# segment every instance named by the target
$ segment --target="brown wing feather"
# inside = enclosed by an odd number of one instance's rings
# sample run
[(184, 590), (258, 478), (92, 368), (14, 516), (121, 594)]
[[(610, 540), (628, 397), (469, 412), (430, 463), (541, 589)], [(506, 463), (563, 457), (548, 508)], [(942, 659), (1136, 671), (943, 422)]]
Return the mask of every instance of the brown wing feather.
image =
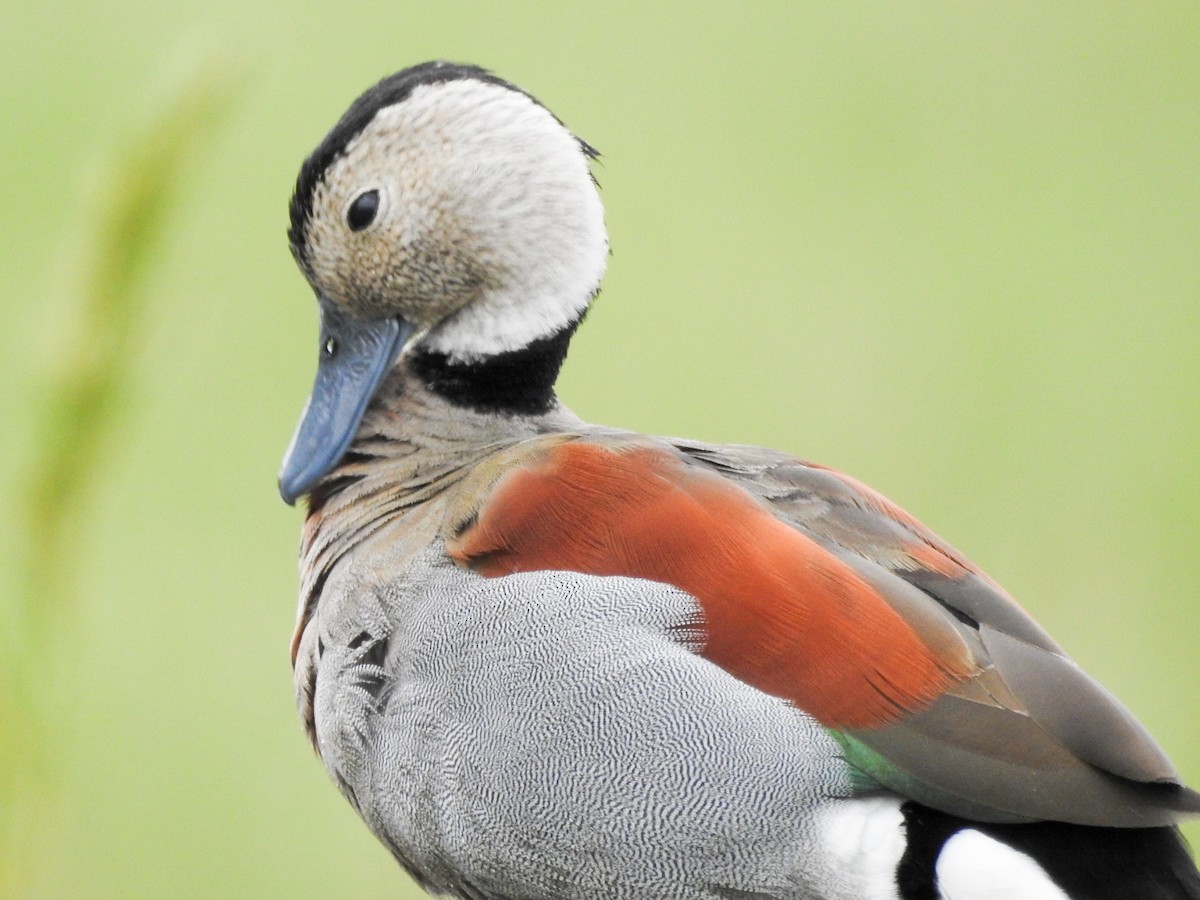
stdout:
[(467, 521), (454, 529), (446, 545), (450, 556), (489, 577), (524, 570), (557, 568), (602, 575), (630, 575), (676, 585), (697, 598), (703, 613), (704, 656), (765, 692), (789, 699), (823, 723), (836, 728), (876, 727), (927, 706), (948, 689), (977, 672), (978, 666), (954, 619), (916, 589), (900, 590), (897, 598), (885, 598), (873, 582), (877, 573), (864, 574), (772, 514), (770, 509), (736, 484), (686, 460), (662, 443), (581, 441), (555, 445), (531, 455), (527, 447), (493, 483)]
[(870, 774), (886, 786), (959, 815), (1000, 821), (1038, 818), (1121, 826), (1166, 824), (1200, 808), (1200, 795), (1181, 787), (1166, 756), (1129, 712), (1073, 664), (1028, 613), (954, 549), (882, 496), (841, 474), (765, 450), (664, 443), (641, 438), (556, 435), (528, 441), (492, 459), (464, 484), (445, 529), (447, 553), (487, 577), (540, 568), (641, 577), (678, 586), (700, 602), (705, 657), (748, 683), (788, 700), (876, 755)]
[(872, 583), (894, 605), (906, 588), (918, 590), (956, 618), (974, 639), (981, 670), (975, 678), (952, 686), (935, 705), (882, 728), (852, 731), (853, 737), (889, 762), (878, 775), (887, 785), (951, 812), (980, 819), (1039, 818), (1124, 827), (1167, 824), (1200, 812), (1200, 795), (1180, 785), (1176, 771), (1160, 747), (1124, 706), (1079, 668), (1020, 605), (964, 557), (894, 504), (847, 476), (766, 450), (683, 445), (681, 449), (757, 494), (783, 519), (856, 567), (882, 568), (885, 574)]

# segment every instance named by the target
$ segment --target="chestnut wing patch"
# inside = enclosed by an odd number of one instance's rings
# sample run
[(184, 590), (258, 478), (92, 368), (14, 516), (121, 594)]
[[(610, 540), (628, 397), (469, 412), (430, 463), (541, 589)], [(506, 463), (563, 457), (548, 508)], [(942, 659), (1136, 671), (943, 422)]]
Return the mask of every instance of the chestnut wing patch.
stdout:
[(899, 612), (877, 586), (813, 540), (775, 517), (764, 503), (718, 473), (686, 461), (672, 449), (659, 444), (578, 440), (552, 443), (546, 450), (520, 456), (471, 503), (473, 511), (446, 541), (450, 557), (489, 578), (521, 571), (558, 569), (597, 575), (632, 576), (674, 585), (695, 596), (703, 613), (704, 657), (766, 693), (790, 700), (827, 726), (840, 729), (878, 728), (931, 705), (941, 695), (980, 671), (968, 645), (949, 618)]

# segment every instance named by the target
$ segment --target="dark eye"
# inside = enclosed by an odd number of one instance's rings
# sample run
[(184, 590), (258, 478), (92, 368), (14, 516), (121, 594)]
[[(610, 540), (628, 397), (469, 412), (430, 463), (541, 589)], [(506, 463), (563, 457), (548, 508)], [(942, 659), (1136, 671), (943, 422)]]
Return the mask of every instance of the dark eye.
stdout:
[(370, 225), (374, 220), (379, 207), (379, 191), (372, 189), (361, 194), (352, 202), (347, 212), (347, 222), (351, 230), (356, 232), (364, 229)]

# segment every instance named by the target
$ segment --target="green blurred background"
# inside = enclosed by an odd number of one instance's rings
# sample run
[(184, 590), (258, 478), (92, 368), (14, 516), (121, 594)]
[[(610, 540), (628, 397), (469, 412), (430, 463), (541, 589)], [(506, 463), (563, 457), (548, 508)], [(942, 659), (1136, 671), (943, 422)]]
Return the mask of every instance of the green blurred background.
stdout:
[[(285, 247), (286, 204), (299, 163), (358, 92), (392, 70), (433, 57), (479, 62), (532, 91), (605, 155), (598, 167), (614, 250), (601, 300), (576, 343), (561, 388), (566, 402), (586, 418), (641, 430), (774, 446), (850, 471), (910, 509), (1007, 585), (1081, 662), (1140, 715), (1193, 784), (1200, 784), (1199, 661), (1200, 379), (1200, 7), (1194, 3), (590, 3), (211, 2), (192, 4), (6, 3), (0, 102), (2, 230), (0, 497), (16, 525), (3, 544), (1, 649), (33, 685), (33, 710), (16, 704), (0, 723), (9, 784), (8, 890), (30, 897), (409, 896), (407, 882), (326, 779), (295, 720), (286, 650), (293, 622), (299, 513), (277, 499), (274, 472), (305, 398), (316, 358), (314, 304)], [(187, 144), (139, 281), (126, 344), (81, 307), (121, 167), (164, 126)], [(112, 424), (57, 553), (30, 574), (28, 497), (66, 431), (45, 421), (68, 372), (108, 347), (119, 390), (104, 414)]]

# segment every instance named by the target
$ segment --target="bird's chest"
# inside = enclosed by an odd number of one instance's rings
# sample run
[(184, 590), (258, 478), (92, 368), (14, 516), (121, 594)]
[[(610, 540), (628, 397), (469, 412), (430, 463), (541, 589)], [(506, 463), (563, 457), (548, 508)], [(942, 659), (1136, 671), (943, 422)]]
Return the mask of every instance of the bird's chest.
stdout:
[(517, 749), (537, 691), (522, 660), (502, 658), (514, 643), (495, 613), (470, 592), (484, 580), (448, 561), (436, 536), (422, 551), (406, 559), (359, 559), (326, 586), (326, 595), (337, 600), (314, 621), (315, 648), (310, 681), (313, 739), (326, 769), (369, 826), (412, 875), (432, 890), (468, 897), (498, 897), (504, 894), (477, 886), (467, 874), (487, 867), (486, 858), (515, 856), (517, 848), (504, 846), (513, 831), (497, 819), (513, 806), (500, 784), (505, 777), (527, 771), (527, 751)]
[[(448, 777), (443, 764), (448, 757), (447, 739), (454, 729), (436, 689), (446, 678), (428, 671), (429, 660), (453, 658), (454, 647), (438, 638), (439, 630), (428, 614), (446, 601), (446, 588), (431, 596), (426, 572), (432, 564), (453, 568), (441, 552), (436, 532), (419, 519), (390, 547), (377, 546), (374, 554), (362, 550), (338, 564), (324, 586), (321, 604), (306, 632), (296, 670), (297, 702), (325, 768), (370, 827), (408, 870), (421, 881), (437, 880), (442, 850)], [(473, 578), (469, 573), (455, 571), (452, 577)], [(412, 546), (418, 537), (425, 546), (419, 551)]]
[(719, 897), (726, 886), (764, 897), (816, 898), (794, 872), (806, 852), (816, 811), (844, 789), (829, 739), (808, 718), (720, 672), (679, 640), (680, 626), (695, 614), (692, 598), (670, 587), (632, 579), (604, 579), (564, 572), (537, 572), (487, 580), (452, 564), (436, 542), (383, 580), (353, 567), (326, 588), (339, 598), (336, 615), (320, 616), (313, 699), (316, 742), (326, 767), (370, 827), (408, 870), (433, 890), (466, 897)]

